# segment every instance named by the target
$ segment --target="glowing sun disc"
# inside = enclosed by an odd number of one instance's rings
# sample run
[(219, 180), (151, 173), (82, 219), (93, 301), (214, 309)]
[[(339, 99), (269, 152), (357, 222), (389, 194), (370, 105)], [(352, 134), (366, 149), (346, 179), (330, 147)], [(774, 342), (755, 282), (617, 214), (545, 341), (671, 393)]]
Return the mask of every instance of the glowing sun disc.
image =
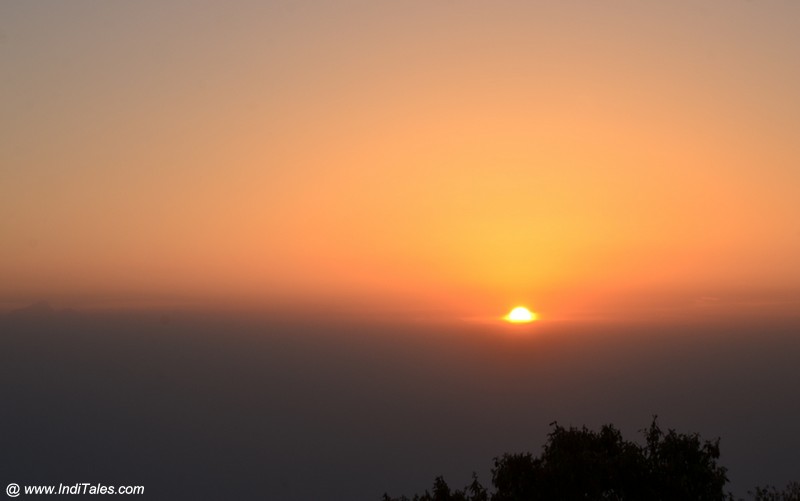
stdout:
[(533, 322), (536, 318), (536, 314), (524, 307), (519, 306), (514, 308), (504, 317), (506, 321), (513, 323), (528, 323)]

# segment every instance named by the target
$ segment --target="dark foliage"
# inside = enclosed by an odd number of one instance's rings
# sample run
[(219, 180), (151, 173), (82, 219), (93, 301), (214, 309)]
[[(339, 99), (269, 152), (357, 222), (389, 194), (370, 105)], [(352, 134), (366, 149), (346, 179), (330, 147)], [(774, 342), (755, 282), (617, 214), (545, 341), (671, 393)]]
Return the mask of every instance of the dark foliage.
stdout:
[(800, 483), (796, 482), (790, 482), (783, 491), (778, 491), (774, 486), (757, 487), (754, 492), (749, 492), (753, 497), (754, 501), (800, 501)]
[(411, 500), (405, 496), (397, 498), (390, 497), (388, 494), (384, 494), (382, 500), (385, 501), (489, 501), (489, 495), (487, 489), (481, 485), (475, 473), (472, 474), (472, 482), (462, 490), (452, 491), (441, 475), (435, 479), (432, 493), (428, 491), (421, 495), (415, 495)]
[[(490, 495), (473, 474), (473, 482), (463, 490), (451, 491), (442, 477), (437, 477), (432, 492), (414, 496), (414, 501), (469, 501), (606, 500), (683, 500), (725, 500), (731, 498), (723, 491), (727, 480), (726, 469), (717, 463), (720, 455), (719, 440), (703, 441), (698, 434), (680, 434), (671, 429), (664, 433), (655, 420), (645, 432), (646, 445), (624, 440), (620, 432), (612, 425), (603, 426), (598, 433), (586, 428), (565, 428), (555, 423), (540, 456), (536, 457), (529, 453), (504, 455), (495, 459), (492, 474), (494, 492)], [(394, 498), (384, 495), (384, 501), (401, 501), (408, 498)], [(781, 497), (763, 497), (757, 499), (783, 501)]]

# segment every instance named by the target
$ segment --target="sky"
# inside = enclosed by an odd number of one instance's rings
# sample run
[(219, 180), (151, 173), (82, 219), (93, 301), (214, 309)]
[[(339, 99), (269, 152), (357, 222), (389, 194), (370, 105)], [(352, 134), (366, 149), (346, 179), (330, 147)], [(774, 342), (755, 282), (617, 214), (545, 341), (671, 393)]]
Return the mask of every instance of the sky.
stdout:
[[(458, 488), (477, 470), (486, 484), (493, 456), (540, 447), (553, 421), (569, 426), (616, 424), (630, 440), (658, 414), (664, 427), (720, 439), (735, 495), (767, 482), (782, 487), (800, 471), (799, 407), (795, 397), (800, 353), (800, 98), (800, 3), (784, 1), (350, 1), (162, 1), (110, 2), (75, 0), (68, 2), (0, 2), (0, 402), (0, 429), (12, 430), (0, 452), (0, 481), (142, 483), (158, 498), (368, 499), (421, 492), (441, 473)], [(527, 305), (540, 319), (531, 325), (509, 325), (499, 320), (515, 305)]]
[(800, 6), (790, 2), (356, 2), (79, 2), (3, 2), (0, 9), (0, 299), (8, 307), (43, 298), (64, 305), (100, 306), (185, 301), (307, 304), (360, 305), (356, 310), (424, 311), (456, 318), (493, 316), (518, 303), (530, 305), (545, 319), (679, 317), (710, 309), (718, 314), (791, 315), (800, 302), (800, 224), (797, 220), (800, 152), (794, 132), (800, 128), (800, 36), (795, 23)]

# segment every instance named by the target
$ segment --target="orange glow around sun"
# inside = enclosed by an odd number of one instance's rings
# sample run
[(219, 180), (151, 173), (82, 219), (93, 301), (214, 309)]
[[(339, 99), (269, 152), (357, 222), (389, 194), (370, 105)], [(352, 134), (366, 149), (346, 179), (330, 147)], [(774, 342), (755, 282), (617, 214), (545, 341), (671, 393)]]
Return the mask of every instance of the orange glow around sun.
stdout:
[(537, 315), (521, 305), (512, 309), (504, 318), (507, 321), (511, 323), (529, 323), (537, 320)]

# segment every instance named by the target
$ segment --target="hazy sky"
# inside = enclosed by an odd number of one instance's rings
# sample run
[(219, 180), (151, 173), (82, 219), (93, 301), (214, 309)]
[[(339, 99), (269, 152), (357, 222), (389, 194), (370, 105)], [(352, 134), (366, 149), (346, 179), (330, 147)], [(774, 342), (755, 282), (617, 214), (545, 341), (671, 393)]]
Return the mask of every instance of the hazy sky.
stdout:
[(547, 318), (680, 316), (688, 312), (793, 314), (800, 301), (800, 98), (800, 3), (771, 1), (577, 2), (468, 1), (336, 2), (106, 2), (69, 1), (0, 3), (0, 298), (6, 304), (45, 298), (65, 305), (170, 299), (337, 301), (388, 309), (421, 308), (478, 317), (499, 314), (514, 303), (526, 303)]

